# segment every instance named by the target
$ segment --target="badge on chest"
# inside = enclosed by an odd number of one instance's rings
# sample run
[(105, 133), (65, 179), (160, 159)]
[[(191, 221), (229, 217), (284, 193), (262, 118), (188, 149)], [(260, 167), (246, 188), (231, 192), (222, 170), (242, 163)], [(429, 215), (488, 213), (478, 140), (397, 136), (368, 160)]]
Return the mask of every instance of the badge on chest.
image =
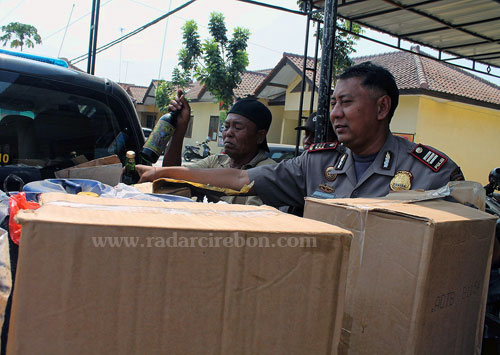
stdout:
[(391, 191), (395, 191), (410, 190), (413, 177), (412, 173), (408, 171), (400, 170), (395, 175), (392, 179), (390, 183), (390, 189)]

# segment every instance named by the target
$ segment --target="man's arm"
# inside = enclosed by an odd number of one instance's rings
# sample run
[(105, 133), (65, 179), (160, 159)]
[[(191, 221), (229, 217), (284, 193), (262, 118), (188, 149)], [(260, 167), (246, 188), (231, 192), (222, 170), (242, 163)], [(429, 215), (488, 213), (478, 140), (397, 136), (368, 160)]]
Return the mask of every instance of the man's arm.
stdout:
[(180, 111), (179, 116), (178, 114), (176, 128), (170, 142), (165, 150), (162, 165), (163, 167), (172, 166), (180, 166), (182, 162), (182, 157), (181, 159), (184, 137), (189, 124), (191, 109), (181, 90), (178, 90), (177, 96), (174, 101), (173, 99), (169, 106), (169, 111)]
[(245, 170), (234, 169), (230, 168), (212, 169), (197, 169), (182, 167), (164, 167), (158, 168), (142, 165), (136, 165), (136, 170), (140, 176), (139, 183), (150, 181), (160, 178), (171, 178), (181, 180), (185, 180), (219, 187), (228, 188), (239, 191), (245, 185), (250, 183), (248, 172)]

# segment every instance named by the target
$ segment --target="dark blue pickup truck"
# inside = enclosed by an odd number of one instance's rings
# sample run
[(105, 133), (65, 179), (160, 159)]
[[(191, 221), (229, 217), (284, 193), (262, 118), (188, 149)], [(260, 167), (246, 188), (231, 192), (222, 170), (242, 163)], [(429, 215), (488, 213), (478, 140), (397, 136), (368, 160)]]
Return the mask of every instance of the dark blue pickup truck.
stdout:
[(82, 155), (89, 160), (116, 154), (124, 163), (126, 150), (140, 151), (144, 142), (144, 137), (135, 108), (129, 96), (119, 85), (107, 79), (96, 77), (71, 68), (62, 60), (27, 55), (0, 50), (0, 189), (14, 192), (19, 189), (19, 179), (5, 179), (12, 174), (20, 178), (24, 183), (54, 177), (54, 172), (74, 165), (72, 157)]

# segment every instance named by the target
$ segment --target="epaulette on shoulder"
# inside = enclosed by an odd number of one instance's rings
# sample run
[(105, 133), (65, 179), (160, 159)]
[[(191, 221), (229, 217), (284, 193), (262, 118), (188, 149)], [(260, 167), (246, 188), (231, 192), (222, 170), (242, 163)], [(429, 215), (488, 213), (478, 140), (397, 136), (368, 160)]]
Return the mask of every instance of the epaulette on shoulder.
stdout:
[(419, 144), (409, 153), (414, 157), (432, 170), (432, 171), (437, 172), (442, 168), (448, 159), (447, 157), (431, 148), (421, 144)]
[(333, 150), (337, 148), (338, 144), (338, 142), (326, 142), (324, 143), (317, 143), (313, 144), (309, 147), (308, 152), (315, 152), (329, 150)]

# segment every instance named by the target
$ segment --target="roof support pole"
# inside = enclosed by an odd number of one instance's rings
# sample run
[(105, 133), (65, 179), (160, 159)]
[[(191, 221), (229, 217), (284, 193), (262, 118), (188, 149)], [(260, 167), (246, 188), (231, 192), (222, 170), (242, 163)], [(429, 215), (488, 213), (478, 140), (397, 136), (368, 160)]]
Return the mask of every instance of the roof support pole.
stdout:
[(326, 124), (328, 124), (332, 81), (332, 74), (334, 59), (336, 30), (337, 12), (337, 0), (326, 0), (325, 4), (324, 21), (322, 43), (322, 50), (320, 72), (320, 78), (318, 100), (318, 106), (315, 133), (315, 142), (325, 141), (327, 137), (327, 128)]
[(315, 51), (313, 67), (313, 77), (311, 90), (311, 94), (310, 105), (309, 114), (313, 114), (312, 113), (314, 109), (314, 104), (316, 89), (317, 70), (318, 58), (318, 53), (320, 42), (320, 35), (321, 33), (320, 28), (320, 24), (321, 23), (317, 22), (317, 28), (315, 46)]
[(92, 5), (92, 9), (90, 29), (89, 48), (88, 54), (87, 73), (94, 75), (95, 70), (95, 61), (97, 45), (97, 39), (99, 16), (100, 4), (100, 0), (93, 0)]
[(91, 72), (92, 52), (93, 47), (94, 31), (95, 12), (96, 6), (96, 0), (92, 0), (92, 9), (91, 16), (90, 29), (89, 34), (90, 32), (89, 44), (87, 66), (87, 73), (90, 74)]
[[(307, 66), (307, 56), (309, 40), (309, 32), (311, 20), (312, 5), (312, 1), (310, 0), (305, 2), (305, 6), (304, 10), (307, 14), (305, 41), (302, 76), (301, 89), (299, 103), (298, 122), (298, 126), (302, 126), (303, 103), (306, 86), (306, 73), (308, 69)], [(296, 139), (295, 156), (298, 156), (298, 151), (300, 144), (301, 130), (297, 130)]]
[(100, 2), (100, 0), (97, 0), (95, 13), (94, 34), (93, 44), (92, 55), (92, 61), (91, 74), (94, 75), (95, 71), (95, 67), (97, 44), (98, 26), (99, 22)]

